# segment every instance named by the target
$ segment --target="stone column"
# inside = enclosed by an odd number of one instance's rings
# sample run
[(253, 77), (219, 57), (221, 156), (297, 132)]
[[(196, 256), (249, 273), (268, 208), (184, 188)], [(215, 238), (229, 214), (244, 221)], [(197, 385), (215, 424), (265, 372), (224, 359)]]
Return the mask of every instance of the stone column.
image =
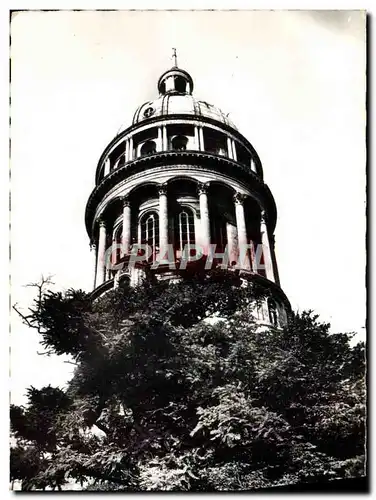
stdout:
[(256, 173), (257, 173), (256, 166), (254, 161), (251, 157), (251, 164), (250, 162), (251, 170)]
[[(114, 233), (112, 239), (112, 243), (111, 260), (112, 266), (116, 266), (117, 251), (115, 250), (117, 242), (116, 239), (115, 235)], [(109, 278), (113, 277), (112, 276), (113, 270), (110, 270), (110, 268), (108, 274)]]
[(265, 210), (261, 210), (260, 228), (261, 240), (264, 259), (265, 266), (266, 278), (271, 281), (275, 282), (271, 252), (267, 226), (266, 219), (266, 214)]
[(118, 288), (119, 287), (120, 275), (120, 270), (117, 270), (114, 276), (114, 288)]
[(273, 266), (274, 276), (274, 280), (279, 286), (280, 284), (280, 282), (278, 269), (276, 257), (275, 252), (275, 236), (273, 235), (270, 236), (271, 250), (271, 254)]
[(121, 155), (120, 157), (118, 157), (114, 163), (113, 168), (113, 170), (117, 169), (119, 165), (121, 159)]
[(235, 142), (232, 138), (232, 156), (233, 154), (232, 158), (236, 161), (237, 161), (237, 155)]
[(208, 203), (208, 199), (207, 190), (210, 184), (204, 184), (200, 183), (198, 187), (199, 198), (200, 214), (201, 239), (201, 243), (203, 250), (204, 255), (208, 255), (210, 243), (211, 243), (210, 230), (210, 223)]
[(97, 265), (97, 248), (95, 243), (91, 243), (90, 245), (90, 249), (92, 256), (94, 272), (93, 288), (95, 288), (96, 284)]
[(104, 177), (108, 175), (110, 172), (110, 158), (107, 158), (105, 162), (104, 169)]
[(134, 157), (133, 152), (133, 139), (131, 136), (128, 140), (128, 161), (132, 161)]
[(157, 149), (158, 152), (163, 151), (163, 126), (159, 126), (158, 129)]
[(106, 226), (104, 221), (100, 219), (99, 224), (99, 240), (98, 245), (97, 266), (96, 283), (96, 287), (100, 285), (104, 282), (105, 278), (106, 271), (105, 264), (106, 239)]
[(122, 202), (123, 200), (123, 216), (122, 239), (122, 245), (121, 256), (127, 255), (130, 249), (131, 235), (131, 212), (130, 203), (128, 197), (123, 197)]
[(251, 239), (250, 242), (250, 246), (251, 244), (250, 253), (251, 267), (253, 272), (258, 273), (257, 265), (257, 261), (255, 249), (255, 245), (253, 241)]
[(199, 132), (199, 128), (196, 124), (194, 127), (194, 138), (195, 148), (196, 150), (200, 150)]
[(159, 251), (161, 255), (161, 258), (165, 258), (165, 255), (167, 251), (168, 239), (168, 216), (167, 193), (167, 184), (162, 184), (159, 188), (159, 247)]
[(168, 142), (167, 133), (167, 129), (166, 125), (163, 125), (162, 128), (162, 151), (168, 151)]
[(233, 155), (232, 140), (230, 137), (227, 137), (227, 145), (228, 157), (231, 159), (233, 159)]
[(201, 126), (199, 126), (199, 137), (200, 151), (205, 151), (204, 136), (203, 131), (203, 127)]
[(237, 227), (232, 224), (228, 222), (227, 222), (226, 226), (227, 238), (227, 248), (229, 256), (229, 265), (231, 265), (233, 261), (234, 262), (236, 263), (238, 258), (237, 251), (238, 247), (237, 234)]
[(247, 269), (251, 269), (249, 255), (247, 232), (246, 227), (244, 207), (244, 201), (246, 197), (245, 195), (237, 192), (234, 196), (235, 208), (236, 219), (238, 239), (239, 259), (239, 264), (241, 268)]

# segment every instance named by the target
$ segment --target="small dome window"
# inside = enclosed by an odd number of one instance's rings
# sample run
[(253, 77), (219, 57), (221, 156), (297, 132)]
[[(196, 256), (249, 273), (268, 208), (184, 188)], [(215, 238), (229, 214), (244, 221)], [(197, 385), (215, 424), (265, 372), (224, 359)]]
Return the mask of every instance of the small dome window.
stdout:
[(187, 137), (182, 135), (178, 135), (173, 138), (171, 142), (172, 148), (173, 150), (180, 151), (185, 151), (187, 148), (188, 139)]
[(147, 118), (153, 115), (155, 111), (153, 107), (150, 106), (145, 109), (143, 114), (145, 118)]
[(185, 93), (186, 91), (186, 86), (187, 82), (186, 81), (183, 77), (179, 76), (176, 76), (175, 79), (175, 90), (180, 93)]
[(163, 81), (160, 83), (159, 90), (161, 94), (165, 94), (166, 92), (166, 86), (164, 81)]
[(156, 143), (153, 141), (146, 141), (142, 146), (140, 152), (141, 156), (144, 156), (154, 154), (156, 153)]

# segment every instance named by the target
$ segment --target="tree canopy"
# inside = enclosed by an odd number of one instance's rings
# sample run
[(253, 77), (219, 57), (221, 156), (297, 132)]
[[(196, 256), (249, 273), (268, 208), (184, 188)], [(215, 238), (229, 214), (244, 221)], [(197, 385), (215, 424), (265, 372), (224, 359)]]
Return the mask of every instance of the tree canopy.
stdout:
[(24, 489), (60, 488), (73, 480), (89, 490), (158, 491), (236, 491), (365, 475), (365, 355), (363, 342), (352, 346), (350, 333), (329, 333), (330, 325), (324, 323), (311, 311), (290, 315), (288, 327), (260, 329), (249, 310), (261, 294), (255, 287), (240, 286), (240, 277), (222, 271), (205, 278), (195, 278), (174, 284), (145, 282), (137, 288), (119, 287), (93, 302), (85, 292), (73, 290), (58, 293), (47, 290), (39, 294), (25, 321), (40, 332), (42, 343), (48, 352), (70, 355), (76, 365), (73, 376), (65, 390), (51, 387), (29, 389), (27, 406), (11, 406), (11, 425), (16, 444), (11, 451), (11, 479), (20, 479)]

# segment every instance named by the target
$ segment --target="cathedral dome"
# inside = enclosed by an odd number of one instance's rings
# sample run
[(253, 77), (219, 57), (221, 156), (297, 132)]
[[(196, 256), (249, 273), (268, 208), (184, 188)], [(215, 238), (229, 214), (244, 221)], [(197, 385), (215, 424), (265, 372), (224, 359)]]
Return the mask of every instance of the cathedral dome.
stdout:
[[(290, 308), (288, 300), (280, 288), (274, 245), (274, 231), (276, 220), (276, 208), (272, 193), (264, 182), (261, 162), (254, 148), (220, 109), (193, 96), (193, 79), (187, 71), (178, 67), (174, 48), (175, 65), (163, 73), (156, 83), (158, 93), (155, 99), (145, 102), (136, 109), (131, 124), (119, 132), (106, 147), (99, 160), (96, 173), (96, 186), (89, 199), (86, 210), (86, 225), (91, 240), (94, 260), (95, 288), (92, 297), (98, 297), (124, 283), (135, 286), (148, 276), (156, 280), (179, 281), (204, 270), (209, 273), (211, 268), (225, 268), (236, 273), (243, 283), (255, 283), (258, 289), (266, 288), (266, 297), (255, 305), (255, 320), (278, 328), (285, 326)], [(194, 256), (190, 253), (196, 243), (200, 249)]]
[(224, 112), (217, 107), (204, 101), (198, 100), (188, 93), (180, 93), (166, 92), (153, 101), (146, 102), (137, 108), (134, 114), (132, 124), (134, 125), (144, 121), (150, 118), (167, 117), (170, 115), (184, 115), (208, 118), (221, 122), (221, 123), (236, 129), (236, 127)]

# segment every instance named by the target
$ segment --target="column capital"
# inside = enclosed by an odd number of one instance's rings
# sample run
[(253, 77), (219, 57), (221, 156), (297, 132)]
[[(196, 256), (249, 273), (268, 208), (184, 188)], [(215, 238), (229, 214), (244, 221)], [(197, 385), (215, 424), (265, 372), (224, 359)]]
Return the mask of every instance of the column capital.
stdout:
[(165, 183), (161, 184), (158, 188), (158, 194), (161, 195), (166, 195), (167, 193), (167, 183)]
[(208, 189), (210, 185), (210, 183), (208, 182), (206, 183), (198, 183), (197, 190), (199, 195), (202, 194), (207, 194)]
[(260, 215), (260, 223), (266, 224), (267, 222), (267, 216), (266, 211), (262, 209)]
[(99, 227), (106, 227), (106, 223), (103, 218), (100, 218), (98, 219)]
[(237, 204), (243, 204), (247, 197), (247, 195), (237, 192), (236, 192), (233, 197), (234, 202)]
[(123, 205), (123, 209), (125, 207), (129, 207), (130, 205), (129, 197), (127, 196), (123, 196), (120, 198)]

